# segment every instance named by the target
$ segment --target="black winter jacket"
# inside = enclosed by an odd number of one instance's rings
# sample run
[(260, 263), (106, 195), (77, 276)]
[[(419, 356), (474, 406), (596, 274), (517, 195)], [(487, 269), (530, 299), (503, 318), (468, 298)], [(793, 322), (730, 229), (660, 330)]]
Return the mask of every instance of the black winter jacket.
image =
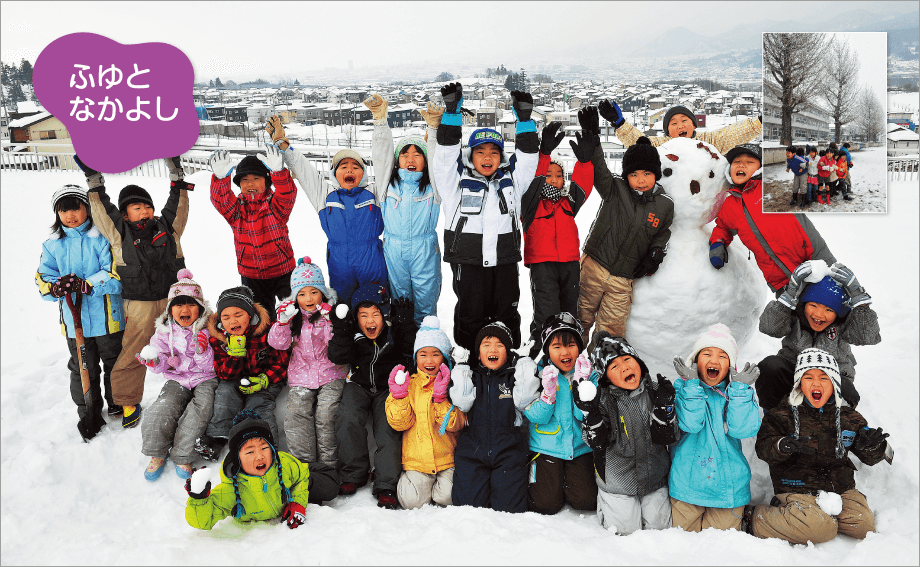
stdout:
[(347, 364), (351, 366), (350, 381), (355, 382), (373, 394), (388, 390), (389, 374), (396, 365), (402, 364), (411, 372), (414, 368), (414, 355), (415, 329), (414, 324), (403, 328), (395, 327), (386, 322), (378, 339), (372, 340), (362, 333), (355, 323), (345, 326), (335, 323), (327, 352), (329, 360), (335, 364)]

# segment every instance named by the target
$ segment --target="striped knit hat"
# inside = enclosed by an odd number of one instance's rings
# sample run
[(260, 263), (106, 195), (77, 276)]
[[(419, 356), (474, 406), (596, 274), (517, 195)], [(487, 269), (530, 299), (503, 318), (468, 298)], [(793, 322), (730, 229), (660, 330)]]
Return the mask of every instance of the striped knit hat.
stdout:
[(52, 197), (52, 207), (54, 212), (58, 212), (58, 204), (62, 199), (70, 197), (76, 198), (86, 205), (89, 209), (88, 195), (87, 189), (73, 184), (66, 184), (55, 192)]
[(200, 285), (192, 279), (194, 275), (188, 269), (184, 268), (177, 272), (178, 281), (171, 285), (167, 297), (168, 301), (167, 310), (171, 307), (174, 299), (179, 296), (187, 296), (193, 298), (202, 308), (206, 308), (202, 290)]
[(811, 369), (819, 369), (830, 377), (834, 387), (835, 401), (838, 408), (842, 405), (841, 380), (838, 364), (834, 357), (826, 351), (814, 348), (804, 349), (798, 356), (794, 373), (794, 381), (793, 388), (789, 395), (789, 404), (793, 406), (799, 406), (805, 398), (801, 388), (801, 379), (805, 372)]

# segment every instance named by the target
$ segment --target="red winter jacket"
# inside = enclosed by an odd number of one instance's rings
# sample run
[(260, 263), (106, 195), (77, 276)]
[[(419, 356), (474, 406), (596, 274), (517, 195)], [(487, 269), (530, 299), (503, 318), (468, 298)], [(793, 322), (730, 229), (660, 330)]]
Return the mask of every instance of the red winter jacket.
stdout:
[(547, 171), (551, 161), (550, 156), (541, 153), (539, 159), (535, 177), (522, 197), (522, 224), (524, 231), (524, 265), (543, 262), (567, 262), (580, 260), (580, 241), (575, 216), (589, 196), (594, 182), (594, 169), (591, 162), (584, 163), (576, 162), (569, 187), (569, 198), (563, 197), (555, 202), (541, 197)]
[(287, 168), (271, 173), (273, 187), (269, 187), (263, 194), (241, 194), (237, 196), (230, 190), (231, 176), (219, 179), (212, 175), (211, 190), (211, 201), (220, 214), (227, 220), (233, 230), (239, 274), (245, 277), (255, 279), (268, 279), (288, 274), (295, 268), (295, 261), (289, 237), (287, 223), (296, 199), (296, 188)]
[(265, 372), (271, 384), (284, 382), (286, 378), (290, 355), (289, 350), (277, 350), (268, 345), (267, 334), (271, 324), (268, 312), (256, 302), (255, 307), (259, 320), (258, 325), (249, 325), (244, 334), (246, 338), (246, 355), (242, 357), (232, 357), (227, 352), (227, 334), (218, 326), (220, 313), (215, 313), (208, 318), (209, 343), (214, 351), (214, 369), (219, 380), (238, 380), (242, 378), (249, 378)]
[[(710, 244), (721, 241), (727, 248), (736, 234), (740, 235), (741, 241), (755, 256), (757, 264), (774, 293), (783, 288), (789, 281), (789, 275), (805, 260), (822, 259), (829, 265), (833, 264), (836, 260), (823, 239), (809, 219), (804, 214), (782, 213), (763, 214), (762, 209), (762, 182), (759, 176), (750, 180), (742, 187), (732, 184), (729, 190), (729, 196), (724, 202), (716, 218), (716, 225), (709, 240)], [(777, 265), (759, 242), (758, 235), (762, 237), (785, 267), (785, 271)], [(745, 209), (753, 222), (749, 224)]]

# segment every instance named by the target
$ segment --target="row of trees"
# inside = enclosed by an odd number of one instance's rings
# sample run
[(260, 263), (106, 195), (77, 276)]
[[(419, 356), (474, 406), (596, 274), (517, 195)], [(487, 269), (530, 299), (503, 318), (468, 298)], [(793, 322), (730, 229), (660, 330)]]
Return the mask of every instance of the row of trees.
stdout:
[[(31, 63), (25, 59), (22, 59), (19, 65), (12, 64), (8, 65), (4, 62), (0, 61), (0, 84), (8, 87), (7, 96), (5, 100), (9, 106), (9, 110), (15, 110), (16, 103), (28, 100), (38, 101), (31, 87), (33, 75), (33, 67)], [(26, 90), (22, 87), (27, 85), (31, 96), (26, 96)]]

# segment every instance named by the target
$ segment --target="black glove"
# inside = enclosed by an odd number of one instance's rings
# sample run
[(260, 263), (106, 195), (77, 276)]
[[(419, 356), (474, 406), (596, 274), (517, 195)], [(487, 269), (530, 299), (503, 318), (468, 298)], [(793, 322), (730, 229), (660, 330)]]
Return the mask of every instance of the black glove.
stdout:
[(442, 98), (445, 108), (445, 112), (455, 114), (459, 111), (457, 107), (461, 105), (463, 96), (462, 87), (461, 83), (455, 82), (441, 87), (441, 92)]
[(599, 136), (593, 132), (586, 129), (580, 133), (576, 132), (575, 137), (575, 141), (570, 141), (570, 145), (575, 155), (579, 162), (584, 163), (590, 162), (596, 147), (600, 143)]
[(622, 113), (616, 101), (610, 100), (609, 101), (605, 99), (598, 104), (598, 110), (601, 116), (616, 128), (620, 127), (625, 123), (625, 119), (623, 118)]
[(660, 374), (657, 374), (658, 382), (658, 388), (654, 400), (654, 408), (652, 411), (653, 419), (663, 424), (670, 424), (676, 416), (674, 403), (676, 394), (675, 388), (669, 380)]
[(414, 302), (407, 298), (397, 298), (391, 301), (391, 320), (395, 327), (406, 327), (414, 323)]
[(577, 113), (579, 123), (583, 130), (588, 130), (599, 136), (600, 132), (599, 120), (597, 107), (593, 106), (589, 106), (580, 110)]
[(801, 436), (797, 437), (791, 436), (787, 436), (780, 439), (777, 447), (779, 452), (786, 455), (791, 455), (796, 452), (804, 454), (812, 454), (816, 453), (816, 449), (806, 446), (804, 442), (810, 440), (811, 436)]
[(87, 165), (80, 159), (78, 155), (74, 155), (74, 160), (84, 173), (87, 178), (88, 178), (99, 173)]
[(353, 321), (351, 311), (344, 303), (335, 306), (330, 313), (329, 316), (334, 329), (338, 329), (346, 331), (351, 330)]
[(874, 428), (865, 427), (857, 431), (852, 447), (856, 451), (874, 450), (881, 446), (881, 444), (885, 442), (885, 438), (889, 437), (889, 433), (883, 433), (882, 428)]
[(649, 275), (653, 275), (659, 267), (665, 256), (663, 249), (659, 247), (652, 247), (637, 267), (633, 275), (634, 279)]
[(841, 376), (840, 386), (840, 390), (843, 400), (847, 402), (851, 408), (855, 409), (861, 399), (860, 395), (856, 389), (853, 381), (845, 376)]
[(525, 122), (530, 120), (533, 107), (533, 98), (531, 94), (523, 91), (511, 91), (512, 108), (518, 122)]
[(576, 407), (584, 413), (594, 417), (600, 417), (599, 406), (600, 390), (597, 391), (594, 397), (590, 400), (581, 400), (579, 388), (577, 386), (572, 388), (573, 397), (573, 401)]
[(552, 151), (558, 147), (565, 135), (563, 131), (557, 134), (562, 126), (562, 122), (552, 122), (545, 126), (542, 133), (540, 148), (540, 153), (546, 155), (550, 155)]
[(211, 483), (212, 482), (208, 481), (202, 491), (197, 493), (191, 491), (191, 477), (186, 479), (185, 488), (186, 491), (191, 498), (200, 499), (204, 499), (208, 497), (210, 493), (211, 487)]
[(63, 293), (61, 296), (68, 293), (81, 293), (88, 294), (91, 290), (91, 286), (81, 278), (72, 273), (61, 277), (58, 282), (59, 288)]

